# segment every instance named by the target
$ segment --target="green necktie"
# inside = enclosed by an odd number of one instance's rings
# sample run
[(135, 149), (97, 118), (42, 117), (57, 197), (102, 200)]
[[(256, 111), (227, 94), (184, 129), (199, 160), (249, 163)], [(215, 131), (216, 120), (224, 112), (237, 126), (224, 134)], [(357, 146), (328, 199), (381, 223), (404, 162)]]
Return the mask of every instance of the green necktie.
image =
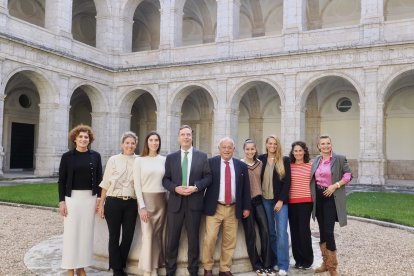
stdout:
[(188, 185), (187, 181), (188, 169), (188, 153), (190, 153), (186, 151), (182, 162), (182, 186), (186, 186)]

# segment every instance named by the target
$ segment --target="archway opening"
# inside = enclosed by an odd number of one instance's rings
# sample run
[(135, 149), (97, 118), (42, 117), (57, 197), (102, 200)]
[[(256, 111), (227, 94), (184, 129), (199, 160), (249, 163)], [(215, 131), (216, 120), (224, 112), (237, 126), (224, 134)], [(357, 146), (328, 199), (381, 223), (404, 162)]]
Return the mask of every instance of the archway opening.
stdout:
[(137, 97), (132, 106), (131, 110), (130, 129), (137, 134), (139, 140), (138, 145), (136, 152), (138, 154), (141, 152), (144, 146), (145, 138), (148, 133), (153, 130), (157, 130), (157, 116), (156, 105), (155, 101), (150, 93), (143, 91), (141, 91), (139, 96)]
[(133, 24), (132, 47), (132, 52), (152, 50), (159, 48), (160, 40), (160, 5), (159, 1), (149, 0), (143, 0), (139, 5), (135, 11), (133, 18), (134, 22)]
[(36, 168), (35, 159), (35, 154), (37, 147), (38, 140), (39, 116), (39, 107), (40, 99), (38, 89), (32, 79), (22, 73), (17, 73), (7, 83), (5, 92), (6, 96), (4, 106), (3, 127), (3, 144), (5, 155), (3, 167), (5, 171), (13, 170), (15, 171), (28, 170), (32, 170)]
[(78, 41), (94, 47), (96, 46), (96, 17), (97, 13), (94, 1), (92, 0), (73, 0), (72, 17), (72, 34), (74, 39)]
[(45, 26), (45, 0), (8, 0), (8, 7), (10, 15), (38, 26), (43, 27)]
[(252, 139), (256, 142), (257, 148), (261, 154), (265, 151), (264, 139), (269, 135), (277, 135), (279, 138), (281, 134), (281, 100), (275, 88), (265, 82), (255, 81), (245, 85), (237, 92), (241, 98), (239, 103), (238, 132), (237, 146), (239, 155), (242, 156), (243, 154), (242, 150), (244, 141), (248, 138)]
[(355, 87), (347, 80), (343, 78), (335, 76), (328, 76), (320, 79), (314, 84), (306, 100), (305, 110), (305, 141), (307, 142), (311, 158), (319, 154), (317, 147), (318, 139), (320, 135), (328, 135), (332, 138), (333, 150), (346, 155), (351, 166), (354, 178), (358, 175), (358, 163), (360, 139), (360, 121), (359, 96)]
[(386, 93), (386, 97), (384, 101), (384, 125), (385, 141), (386, 169), (386, 178), (393, 180), (410, 180), (414, 179), (414, 172), (411, 167), (414, 166), (414, 150), (412, 146), (412, 142), (414, 138), (414, 71), (410, 71), (400, 76), (395, 80)]

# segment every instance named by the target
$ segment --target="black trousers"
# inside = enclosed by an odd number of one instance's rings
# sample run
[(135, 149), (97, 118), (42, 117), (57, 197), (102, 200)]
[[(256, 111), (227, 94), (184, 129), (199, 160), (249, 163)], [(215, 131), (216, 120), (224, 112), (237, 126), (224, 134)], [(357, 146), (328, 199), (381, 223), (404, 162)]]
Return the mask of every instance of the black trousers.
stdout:
[(202, 211), (198, 211), (190, 210), (188, 206), (188, 198), (183, 196), (181, 206), (178, 212), (173, 212), (167, 211), (167, 236), (166, 259), (166, 271), (168, 276), (176, 275), (175, 274), (177, 267), (177, 260), (180, 238), (183, 225), (185, 226), (187, 234), (188, 244), (188, 271), (191, 276), (198, 274), (199, 252), (199, 231), (202, 213)]
[[(258, 196), (252, 199), (252, 209), (249, 216), (242, 220), (243, 225), (245, 234), (245, 239), (248, 253), (250, 261), (254, 270), (265, 268), (272, 268), (273, 253), (270, 244), (268, 225), (266, 214), (264, 208), (262, 204), (262, 196)], [(256, 244), (256, 232), (255, 225), (257, 224), (259, 230), (261, 254), (259, 256)]]
[(314, 256), (313, 255), (312, 243), (310, 225), (310, 219), (313, 207), (313, 202), (307, 202), (305, 203), (301, 203), (289, 204), (288, 213), (290, 229), (291, 237), (292, 249), (292, 253), (297, 265), (305, 267), (310, 267), (313, 263)]
[[(138, 213), (137, 201), (134, 199), (125, 200), (107, 196), (104, 207), (104, 214), (108, 226), (109, 236), (109, 243), (108, 247), (109, 255), (109, 268), (116, 270), (125, 268), (134, 234), (135, 226)], [(122, 239), (119, 244), (121, 229), (122, 227)]]
[(336, 246), (334, 236), (334, 227), (337, 220), (337, 216), (336, 207), (333, 194), (331, 197), (325, 197), (323, 194), (324, 189), (320, 188), (316, 185), (316, 217), (318, 222), (320, 234), (320, 243), (326, 242), (326, 246), (328, 250), (332, 251), (336, 251)]

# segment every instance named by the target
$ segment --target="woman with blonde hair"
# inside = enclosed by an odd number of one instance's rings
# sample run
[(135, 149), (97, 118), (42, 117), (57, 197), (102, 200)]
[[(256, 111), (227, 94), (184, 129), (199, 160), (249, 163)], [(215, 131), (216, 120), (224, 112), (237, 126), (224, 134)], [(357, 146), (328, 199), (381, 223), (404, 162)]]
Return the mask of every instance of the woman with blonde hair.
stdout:
[(279, 271), (279, 275), (286, 275), (289, 268), (289, 238), (287, 230), (288, 220), (288, 201), (291, 179), (290, 161), (288, 157), (284, 157), (282, 151), (282, 147), (279, 139), (275, 135), (271, 135), (266, 138), (266, 154), (261, 155), (257, 158), (263, 162), (261, 174), (263, 197), (263, 201), (269, 226), (270, 243), (274, 254), (276, 258), (273, 262), (274, 268)]
[(320, 235), (320, 246), (323, 262), (321, 266), (314, 271), (320, 273), (327, 271), (333, 276), (338, 275), (336, 270), (338, 264), (336, 252), (336, 246), (334, 232), (335, 221), (338, 221), (341, 227), (347, 225), (346, 202), (346, 196), (345, 185), (348, 184), (352, 177), (351, 171), (345, 156), (337, 154), (333, 152), (331, 138), (327, 135), (323, 135), (319, 137), (318, 148), (321, 154), (315, 158), (312, 164), (311, 177), (311, 188), (313, 200), (313, 209), (312, 214), (313, 220), (316, 216), (318, 222)]
[[(106, 165), (104, 176), (100, 186), (102, 188), (101, 199), (98, 211), (101, 218), (105, 218), (108, 226), (109, 236), (109, 268), (112, 268), (114, 276), (123, 276), (127, 275), (124, 270), (126, 266), (128, 257), (134, 234), (138, 210), (136, 200), (136, 195), (133, 183), (133, 166), (136, 155), (134, 153), (137, 145), (138, 139), (134, 132), (128, 131), (121, 136), (121, 153), (110, 157)], [(122, 237), (120, 242), (121, 232)]]

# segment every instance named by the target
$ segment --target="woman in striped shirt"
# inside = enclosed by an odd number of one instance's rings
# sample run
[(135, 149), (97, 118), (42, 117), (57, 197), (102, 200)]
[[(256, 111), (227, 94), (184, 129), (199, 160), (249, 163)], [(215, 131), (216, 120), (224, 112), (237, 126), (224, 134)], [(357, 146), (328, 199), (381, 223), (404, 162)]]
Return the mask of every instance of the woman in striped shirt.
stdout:
[(291, 183), (289, 195), (289, 205), (288, 212), (293, 256), (296, 262), (295, 268), (300, 269), (308, 269), (312, 266), (313, 260), (313, 255), (310, 225), (310, 219), (313, 207), (310, 184), (312, 163), (310, 161), (309, 152), (305, 142), (297, 141), (292, 144), (290, 153), (291, 167)]

